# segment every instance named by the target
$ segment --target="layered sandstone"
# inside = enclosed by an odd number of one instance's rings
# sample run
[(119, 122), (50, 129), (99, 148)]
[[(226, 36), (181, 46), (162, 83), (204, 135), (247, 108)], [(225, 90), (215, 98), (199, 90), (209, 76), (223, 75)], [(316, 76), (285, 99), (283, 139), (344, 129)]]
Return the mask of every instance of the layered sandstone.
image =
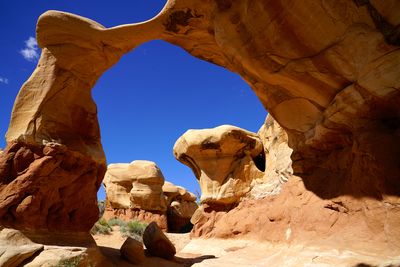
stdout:
[(161, 171), (154, 162), (141, 160), (136, 160), (128, 164), (127, 163), (109, 164), (103, 183), (106, 191), (106, 209), (104, 214), (104, 218), (109, 219), (115, 217), (125, 220), (137, 220), (149, 223), (155, 221), (161, 229), (176, 232), (186, 231), (191, 230), (190, 219), (197, 207), (195, 195), (184, 188), (165, 181), (164, 177)]
[(114, 164), (109, 165), (103, 182), (106, 192), (106, 208), (104, 217), (108, 219), (115, 216), (127, 220), (135, 219), (146, 222), (156, 221), (162, 229), (167, 230), (167, 223), (166, 212), (167, 208), (162, 189), (164, 182), (164, 177), (161, 171), (154, 162), (141, 160), (137, 160), (128, 164), (124, 163)]
[[(158, 16), (144, 23), (125, 25), (107, 29), (96, 22), (71, 14), (54, 11), (47, 12), (40, 17), (37, 26), (37, 38), (42, 54), (37, 68), (21, 89), (16, 100), (6, 138), (8, 146), (0, 156), (0, 215), (1, 224), (24, 229), (29, 227), (52, 230), (88, 230), (87, 225), (95, 222), (96, 193), (105, 170), (105, 160), (100, 141), (95, 105), (89, 91), (103, 72), (117, 62), (120, 56), (142, 43), (155, 39), (162, 39), (177, 45), (197, 57), (236, 72), (246, 80), (266, 108), (287, 132), (289, 145), (292, 149), (293, 171), (299, 178), (290, 180), (283, 186), (280, 194), (268, 197), (276, 214), (262, 231), (274, 233), (276, 223), (286, 223), (290, 228), (282, 227), (288, 233), (275, 239), (269, 235), (263, 235), (268, 240), (301, 242), (306, 235), (310, 242), (324, 241), (334, 245), (345, 240), (345, 244), (374, 249), (380, 253), (399, 254), (400, 186), (400, 112), (400, 49), (399, 27), (400, 7), (397, 1), (354, 0), (350, 1), (289, 1), (170, 0)], [(45, 221), (43, 215), (37, 216), (38, 204), (35, 200), (44, 198), (43, 194), (56, 194), (55, 201), (48, 199)], [(65, 151), (54, 156), (46, 155), (47, 143), (59, 144)], [(74, 229), (73, 220), (86, 212), (91, 214), (84, 226)], [(76, 187), (85, 192), (84, 196), (58, 197), (63, 192), (77, 192)], [(45, 185), (58, 181), (59, 192), (53, 192)], [(78, 172), (71, 162), (78, 162)], [(62, 221), (55, 226), (51, 221)]]
[(243, 129), (234, 126), (224, 125), (212, 129), (194, 130), (189, 130), (180, 137), (176, 142), (174, 146), (174, 154), (177, 159), (191, 168), (199, 182), (202, 193), (201, 198), (201, 202), (210, 204), (225, 205), (233, 204), (239, 201), (241, 197), (250, 191), (250, 185), (253, 179), (262, 176), (262, 172), (257, 167), (254, 161), (258, 157), (263, 153), (263, 147), (261, 142), (257, 135)]

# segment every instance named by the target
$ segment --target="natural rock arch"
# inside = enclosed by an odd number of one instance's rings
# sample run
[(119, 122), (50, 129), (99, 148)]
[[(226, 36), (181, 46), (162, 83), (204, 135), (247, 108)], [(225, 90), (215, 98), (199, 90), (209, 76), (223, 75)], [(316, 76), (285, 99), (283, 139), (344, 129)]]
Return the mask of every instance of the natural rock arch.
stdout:
[[(219, 65), (239, 74), (248, 82), (263, 104), (288, 133), (290, 146), (294, 149), (292, 157), (294, 172), (303, 178), (292, 183), (304, 182), (306, 188), (323, 199), (335, 199), (333, 204), (326, 204), (329, 210), (356, 213), (364, 209), (375, 210), (381, 203), (385, 203), (385, 214), (391, 218), (386, 229), (395, 229), (399, 221), (400, 172), (399, 168), (400, 150), (400, 91), (400, 51), (398, 45), (399, 8), (385, 6), (376, 1), (342, 1), (339, 6), (336, 1), (287, 1), (281, 1), (177, 0), (168, 2), (159, 15), (143, 23), (129, 24), (107, 29), (93, 21), (64, 12), (48, 11), (40, 17), (37, 26), (37, 40), (43, 52), (37, 68), (21, 89), (15, 103), (9, 129), (6, 136), (8, 146), (0, 158), (0, 223), (5, 226), (28, 230), (36, 229), (56, 231), (87, 231), (97, 219), (96, 193), (105, 172), (105, 157), (100, 141), (96, 107), (89, 92), (101, 74), (118, 61), (121, 56), (142, 43), (155, 39), (161, 39), (180, 46), (196, 57)], [(397, 244), (395, 230), (388, 230), (389, 243)], [(384, 219), (381, 211), (366, 216)], [(310, 219), (309, 224), (317, 224), (317, 220)], [(293, 184), (289, 188), (299, 190)], [(285, 214), (290, 222), (291, 215)], [(373, 200), (364, 202), (365, 198)]]

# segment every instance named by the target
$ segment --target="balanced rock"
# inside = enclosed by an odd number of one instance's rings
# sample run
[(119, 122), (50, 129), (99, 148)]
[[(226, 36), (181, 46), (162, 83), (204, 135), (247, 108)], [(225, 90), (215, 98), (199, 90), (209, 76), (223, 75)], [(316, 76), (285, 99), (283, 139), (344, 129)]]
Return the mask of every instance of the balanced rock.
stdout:
[(165, 182), (163, 186), (163, 191), (166, 198), (168, 208), (167, 211), (168, 226), (169, 232), (186, 232), (191, 229), (191, 225), (190, 220), (192, 216), (198, 207), (196, 200), (196, 196), (181, 186), (177, 186), (170, 182)]
[(144, 250), (143, 245), (142, 243), (130, 237), (128, 237), (123, 244), (120, 249), (121, 256), (128, 261), (133, 264), (139, 264), (143, 262), (145, 258)]
[(212, 129), (194, 130), (189, 130), (180, 137), (176, 142), (174, 146), (174, 154), (177, 159), (184, 164), (190, 167), (199, 181), (202, 193), (201, 198), (202, 203), (229, 205), (236, 202), (249, 191), (252, 180), (263, 175), (263, 170), (259, 170), (254, 162), (259, 156), (263, 154), (263, 146), (261, 141), (256, 134), (234, 126), (224, 125)]
[(155, 222), (151, 222), (146, 228), (143, 235), (143, 242), (146, 247), (149, 254), (158, 257), (169, 259), (173, 258), (176, 253), (175, 247), (169, 239), (168, 239)]

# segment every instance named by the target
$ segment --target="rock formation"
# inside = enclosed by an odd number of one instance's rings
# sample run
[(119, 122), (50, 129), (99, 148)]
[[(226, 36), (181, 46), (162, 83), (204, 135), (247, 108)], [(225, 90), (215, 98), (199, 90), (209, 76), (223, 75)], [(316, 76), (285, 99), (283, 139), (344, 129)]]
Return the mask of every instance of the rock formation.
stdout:
[(291, 155), (293, 150), (288, 145), (288, 137), (286, 132), (269, 113), (264, 123), (258, 132), (258, 135), (263, 144), (265, 159), (265, 170), (262, 178), (255, 178), (252, 182), (251, 187), (250, 198), (255, 199), (259, 199), (269, 195), (278, 194), (283, 183), (287, 182), (293, 173)]
[(239, 201), (241, 197), (250, 191), (250, 185), (253, 179), (257, 177), (261, 177), (263, 173), (257, 167), (254, 161), (258, 157), (263, 154), (263, 147), (261, 142), (257, 135), (237, 127), (226, 125), (212, 129), (196, 130), (190, 130), (183, 134), (176, 142), (174, 146), (174, 154), (177, 159), (191, 168), (199, 181), (200, 187), (202, 192), (201, 199), (201, 203), (206, 203), (210, 205), (226, 205), (233, 204)]
[[(23, 229), (38, 229), (58, 231), (87, 231), (97, 218), (96, 193), (106, 168), (104, 154), (101, 146), (95, 105), (90, 95), (90, 90), (102, 73), (118, 61), (123, 54), (144, 42), (156, 39), (162, 39), (179, 46), (198, 58), (217, 64), (239, 74), (250, 86), (270, 113), (287, 132), (289, 145), (292, 149), (293, 171), (297, 178), (291, 179), (283, 186), (280, 194), (267, 197), (269, 221), (262, 230), (266, 240), (334, 244), (340, 243), (352, 248), (376, 251), (382, 255), (400, 254), (400, 168), (400, 54), (399, 45), (400, 3), (394, 0), (383, 1), (369, 0), (313, 1), (276, 0), (257, 1), (251, 0), (235, 1), (169, 0), (160, 14), (145, 23), (129, 24), (107, 29), (95, 22), (72, 14), (54, 11), (45, 12), (39, 19), (37, 26), (37, 39), (42, 52), (38, 66), (17, 96), (6, 138), (7, 146), (0, 156), (0, 225)], [(85, 214), (85, 224), (75, 224)]]
[(164, 177), (161, 171), (155, 163), (150, 161), (137, 160), (127, 164), (122, 163), (109, 165), (103, 182), (106, 190), (106, 209), (104, 217), (109, 218), (116, 216), (127, 220), (137, 219), (146, 222), (156, 221), (162, 229), (167, 230), (167, 223), (166, 212), (167, 208), (162, 189), (164, 182)]
[(192, 216), (198, 207), (196, 200), (197, 199), (195, 195), (184, 188), (180, 186), (177, 186), (171, 183), (166, 181), (163, 186), (163, 193), (166, 199), (168, 210), (167, 208), (168, 230), (170, 232), (187, 232), (191, 230), (192, 226), (190, 220)]
[[(285, 131), (274, 119), (271, 115), (268, 115), (258, 134), (252, 133), (253, 137), (261, 142), (264, 149), (257, 157), (250, 157), (244, 160), (248, 164), (244, 166), (235, 166), (235, 164), (228, 164), (234, 168), (241, 168), (242, 171), (230, 171), (229, 174), (235, 182), (224, 186), (235, 185), (242, 183), (246, 183), (247, 190), (243, 191), (235, 204), (219, 202), (217, 206), (204, 201), (191, 218), (191, 222), (195, 225), (191, 235), (195, 236), (212, 236), (220, 231), (225, 233), (221, 236), (230, 236), (226, 232), (239, 232), (233, 227), (227, 230), (223, 227), (225, 218), (230, 218), (229, 214), (233, 214), (236, 207), (239, 201), (241, 205), (248, 200), (253, 200), (262, 199), (266, 197), (279, 194), (283, 184), (286, 183), (293, 175), (291, 156), (292, 150), (288, 145), (288, 137)], [(220, 168), (207, 169), (207, 176), (212, 178), (205, 181), (201, 188), (204, 195), (203, 188), (208, 193), (207, 189), (213, 186), (207, 183), (213, 183), (213, 177), (218, 177)], [(197, 131), (189, 131), (177, 140), (177, 144), (186, 143), (186, 137)], [(216, 159), (205, 154), (199, 159), (210, 162)], [(259, 210), (254, 216), (247, 215), (246, 218), (251, 218), (256, 222)], [(242, 174), (243, 170), (253, 169), (253, 171), (247, 172), (244, 177)], [(243, 160), (236, 155), (230, 158), (236, 160)], [(215, 225), (218, 225), (225, 230), (215, 228)], [(235, 221), (240, 217), (235, 217), (231, 220)], [(217, 161), (214, 166), (221, 166)], [(191, 167), (186, 161), (181, 161)], [(190, 161), (196, 163), (198, 162), (192, 159)], [(234, 191), (233, 187), (228, 191)], [(242, 221), (248, 221), (242, 218)], [(212, 139), (210, 136), (206, 138)], [(230, 210), (231, 212), (227, 215)]]
[(180, 232), (190, 223), (190, 219), (197, 207), (195, 196), (184, 188), (173, 184), (169, 182), (164, 182), (164, 177), (161, 171), (155, 163), (150, 161), (137, 160), (128, 164), (122, 163), (109, 165), (103, 182), (106, 190), (106, 209), (104, 215), (106, 219), (117, 217), (124, 220), (138, 220), (149, 223), (155, 221), (164, 231), (169, 230), (173, 232)]

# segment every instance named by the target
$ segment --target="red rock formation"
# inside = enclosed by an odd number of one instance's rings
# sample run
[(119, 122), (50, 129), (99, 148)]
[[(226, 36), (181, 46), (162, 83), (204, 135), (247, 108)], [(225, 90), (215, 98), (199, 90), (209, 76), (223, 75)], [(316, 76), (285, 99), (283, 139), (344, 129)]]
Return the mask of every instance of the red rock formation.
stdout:
[(148, 211), (141, 209), (123, 209), (108, 207), (106, 207), (103, 217), (107, 220), (114, 218), (118, 218), (127, 221), (135, 220), (136, 221), (140, 221), (148, 224), (154, 221), (164, 231), (168, 231), (168, 224), (166, 212)]
[(98, 218), (98, 212), (96, 194), (105, 171), (102, 165), (92, 159), (77, 152), (68, 150), (65, 146), (52, 143), (48, 143), (42, 147), (20, 143), (10, 143), (0, 159), (0, 221), (3, 226), (17, 229), (30, 230), (47, 230), (56, 231), (60, 230), (73, 231), (89, 231), (92, 225)]
[[(8, 147), (0, 156), (2, 165), (0, 213), (13, 215), (0, 217), (1, 224), (24, 228), (32, 223), (30, 217), (21, 214), (36, 214), (36, 201), (44, 196), (31, 197), (23, 195), (23, 191), (33, 192), (60, 177), (63, 182), (91, 172), (85, 187), (79, 188), (92, 203), (74, 210), (70, 210), (79, 199), (68, 198), (64, 205), (65, 213), (56, 200), (50, 204), (45, 222), (38, 216), (34, 227), (52, 229), (52, 218), (60, 216), (67, 222), (67, 217), (78, 218), (95, 205), (95, 187), (99, 185), (98, 178), (105, 168), (104, 156), (100, 143), (95, 106), (90, 95), (90, 89), (101, 74), (116, 62), (122, 54), (142, 43), (154, 39), (162, 39), (180, 46), (196, 57), (212, 62), (239, 74), (247, 81), (265, 107), (287, 132), (290, 146), (293, 150), (293, 172), (302, 179), (289, 181), (282, 189), (281, 194), (270, 199), (274, 206), (266, 205), (273, 212), (273, 222), (291, 224), (277, 240), (303, 241), (306, 235), (310, 242), (318, 243), (322, 238), (334, 245), (348, 239), (352, 246), (362, 246), (390, 253), (400, 253), (399, 209), (400, 201), (400, 49), (399, 27), (400, 7), (397, 1), (353, 0), (339, 1), (249, 0), (238, 1), (228, 0), (177, 0), (169, 2), (159, 15), (150, 21), (107, 29), (97, 23), (74, 15), (52, 11), (43, 14), (38, 21), (37, 38), (43, 52), (37, 69), (21, 89), (15, 104), (7, 137)], [(52, 169), (53, 163), (45, 156), (46, 142), (56, 142), (65, 146), (69, 158), (84, 157), (82, 174), (73, 169), (56, 176), (41, 171)], [(23, 150), (17, 155), (13, 148), (13, 142), (17, 142), (19, 147), (26, 146), (44, 161), (36, 159), (28, 168), (35, 179), (29, 178), (23, 173), (12, 175), (10, 170), (21, 171), (32, 158), (32, 154)], [(265, 220), (263, 231), (273, 232), (275, 228)], [(59, 229), (71, 229), (75, 227), (66, 223), (55, 227)], [(22, 191), (13, 185), (19, 182), (27, 189)], [(66, 191), (77, 193), (74, 183)], [(263, 236), (270, 240), (276, 240), (272, 234)], [(10, 167), (16, 155), (16, 169)], [(87, 221), (94, 222), (94, 216)]]

